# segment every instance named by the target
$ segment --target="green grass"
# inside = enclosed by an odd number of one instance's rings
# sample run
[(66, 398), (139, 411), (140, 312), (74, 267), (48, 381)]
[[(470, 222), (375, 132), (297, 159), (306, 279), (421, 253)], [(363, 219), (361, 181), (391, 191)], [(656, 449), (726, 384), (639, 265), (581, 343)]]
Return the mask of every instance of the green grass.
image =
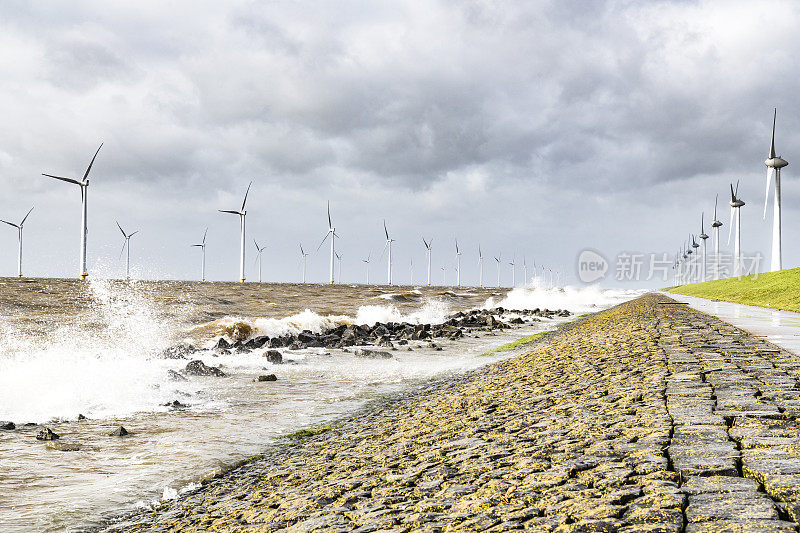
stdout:
[(279, 436), (278, 438), (285, 439), (289, 439), (301, 442), (309, 438), (339, 426), (335, 425), (322, 425), (314, 427), (303, 429), (284, 435)]
[(481, 356), (486, 356), (501, 352), (510, 351), (514, 349), (528, 344), (552, 332), (550, 331), (546, 331), (523, 337), (481, 354)]
[(701, 283), (691, 284), (665, 289), (669, 292), (686, 295), (770, 308), (800, 312), (800, 268), (764, 273), (757, 276), (747, 276), (740, 278), (729, 278)]

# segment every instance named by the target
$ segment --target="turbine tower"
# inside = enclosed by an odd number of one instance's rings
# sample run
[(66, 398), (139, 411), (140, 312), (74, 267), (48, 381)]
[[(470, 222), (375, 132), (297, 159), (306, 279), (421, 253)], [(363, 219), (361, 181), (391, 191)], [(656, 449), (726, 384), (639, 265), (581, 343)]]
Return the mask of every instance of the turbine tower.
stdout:
[(330, 284), (334, 284), (334, 271), (335, 249), (335, 239), (339, 237), (332, 224), (330, 213), (330, 203), (328, 202), (327, 210), (328, 220), (328, 231), (318, 247), (317, 252), (321, 247), (329, 236), (331, 238), (330, 247), (329, 279)]
[(202, 252), (201, 263), (201, 281), (204, 282), (205, 280), (205, 244), (207, 232), (208, 228), (206, 228), (201, 244), (194, 244), (189, 246), (194, 247), (200, 247)]
[(707, 246), (706, 242), (709, 237), (704, 231), (704, 213), (701, 213), (701, 231), (699, 237), (702, 242), (703, 251), (702, 274), (702, 280), (704, 283), (707, 279)]
[(410, 259), (410, 285), (413, 286), (414, 284), (414, 274), (413, 263), (413, 259), (414, 258)]
[(479, 273), (479, 285), (482, 289), (483, 287), (483, 262), (482, 253), (480, 245), (479, 245), (478, 249), (479, 255), (478, 259)]
[(720, 269), (719, 264), (719, 228), (724, 224), (717, 219), (717, 211), (718, 193), (715, 198), (714, 219), (712, 223), (712, 228), (714, 235), (714, 243), (715, 265), (715, 279), (719, 279), (719, 273)]
[[(691, 245), (694, 250), (695, 264), (696, 266), (699, 262), (699, 254), (698, 249), (700, 246), (696, 241), (695, 236), (692, 234), (690, 234), (692, 243)], [(695, 278), (697, 277), (697, 273), (695, 271)]]
[(501, 255), (503, 254), (499, 254), (499, 256), (493, 258), (496, 262), (497, 266), (497, 288), (500, 288), (500, 277), (501, 259)]
[(248, 186), (240, 211), (226, 210), (219, 210), (220, 212), (238, 215), (240, 219), (240, 282), (245, 283), (245, 245), (246, 223), (246, 212), (245, 207), (247, 198), (252, 182), (252, 180)]
[(370, 270), (370, 260), (371, 252), (369, 252), (367, 258), (362, 260), (366, 265), (366, 285), (370, 284), (369, 278)]
[(130, 238), (138, 232), (138, 230), (128, 234), (122, 229), (119, 223), (115, 221), (123, 236), (125, 241), (122, 248), (120, 255), (127, 250), (126, 263), (126, 280), (130, 280)]
[(782, 269), (781, 226), (781, 188), (780, 179), (781, 169), (789, 163), (775, 154), (775, 128), (777, 109), (775, 108), (774, 113), (772, 135), (770, 150), (768, 158), (764, 161), (767, 168), (765, 201), (763, 218), (766, 218), (767, 207), (769, 196), (771, 177), (774, 176), (775, 185), (774, 196), (773, 229), (772, 243), (771, 266), (771, 271), (777, 271)]
[(300, 247), (302, 262), (302, 283), (306, 284), (306, 258), (308, 257), (309, 253), (304, 252), (304, 250), (302, 246), (302, 243), (300, 243)]
[(455, 239), (456, 264), (457, 286), (460, 287), (461, 285), (460, 259), (461, 253), (458, 246), (457, 239)]
[(512, 279), (512, 288), (516, 287), (515, 278), (515, 259), (512, 255), (512, 261), (508, 263), (511, 267)]
[(342, 261), (342, 255), (336, 252), (335, 256), (338, 263), (338, 279), (337, 284), (341, 284)]
[(86, 263), (87, 233), (88, 235), (87, 206), (87, 197), (89, 181), (88, 177), (93, 164), (103, 144), (101, 143), (100, 147), (98, 148), (85, 172), (82, 180), (80, 181), (70, 178), (61, 177), (48, 174), (42, 174), (44, 176), (79, 185), (81, 189), (82, 210), (81, 227), (81, 236), (79, 268), (79, 277), (84, 281), (88, 275)]
[(13, 227), (17, 228), (18, 232), (18, 277), (21, 278), (22, 276), (22, 260), (23, 238), (23, 227), (26, 220), (33, 209), (33, 206), (18, 225), (4, 220), (0, 220), (0, 221), (5, 223)]
[(741, 276), (741, 215), (740, 208), (746, 204), (738, 196), (738, 180), (735, 190), (732, 183), (730, 186), (731, 192), (731, 198), (730, 202), (731, 210), (731, 228), (729, 228), (729, 233), (728, 244), (730, 244), (731, 231), (733, 227), (734, 219), (734, 214), (736, 218), (735, 220), (736, 232), (734, 244), (734, 276)]
[(392, 285), (392, 262), (391, 243), (395, 241), (390, 238), (386, 224), (384, 219), (383, 223), (385, 232), (386, 240), (384, 251), (388, 250), (387, 275), (387, 285)]
[(262, 283), (262, 252), (265, 250), (266, 246), (261, 247), (254, 238), (254, 244), (256, 248), (257, 252), (257, 258), (256, 258), (258, 265), (258, 283)]
[(425, 246), (426, 250), (427, 268), (427, 286), (431, 286), (431, 263), (432, 243), (432, 239), (427, 242), (423, 236), (423, 242)]

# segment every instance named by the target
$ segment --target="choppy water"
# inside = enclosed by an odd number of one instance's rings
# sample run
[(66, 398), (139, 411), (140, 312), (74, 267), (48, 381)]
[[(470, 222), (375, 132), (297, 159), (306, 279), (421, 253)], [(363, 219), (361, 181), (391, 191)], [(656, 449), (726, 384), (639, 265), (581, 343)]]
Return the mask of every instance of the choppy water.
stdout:
[[(470, 288), (409, 288), (348, 285), (254, 284), (177, 282), (144, 282), (0, 279), (0, 420), (47, 425), (62, 436), (58, 445), (75, 445), (76, 451), (60, 451), (34, 438), (40, 426), (0, 432), (0, 524), (2, 531), (59, 531), (100, 522), (107, 514), (177, 496), (180, 491), (248, 456), (263, 450), (276, 436), (352, 412), (367, 401), (401, 390), (425, 379), (474, 368), (503, 356), (477, 356), (514, 338), (556, 325), (553, 320), (495, 334), (438, 343), (445, 349), (438, 352), (412, 341), (413, 351), (396, 351), (390, 360), (361, 359), (337, 349), (284, 350), (285, 365), (266, 364), (261, 349), (247, 354), (217, 356), (208, 349), (193, 355), (210, 365), (222, 365), (229, 378), (193, 377), (184, 382), (170, 381), (166, 371), (183, 369), (187, 361), (159, 358), (162, 350), (181, 341), (209, 349), (220, 335), (248, 334), (274, 336), (308, 330), (319, 332), (342, 323), (408, 322), (439, 323), (458, 310), (487, 307), (568, 309), (578, 314), (604, 308), (639, 294), (631, 291), (602, 291), (598, 289), (516, 289), (512, 291)], [(132, 433), (127, 438), (111, 437), (106, 434), (121, 423)], [(264, 372), (277, 374), (278, 382), (258, 383), (253, 379)], [(175, 411), (163, 405), (176, 399), (190, 407)]]

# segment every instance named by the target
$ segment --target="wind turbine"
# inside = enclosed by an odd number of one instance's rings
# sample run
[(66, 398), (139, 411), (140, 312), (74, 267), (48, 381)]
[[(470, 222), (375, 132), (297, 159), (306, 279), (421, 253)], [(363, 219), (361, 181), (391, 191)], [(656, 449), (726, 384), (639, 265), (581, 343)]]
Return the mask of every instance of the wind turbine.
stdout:
[(499, 256), (494, 258), (497, 264), (497, 288), (500, 288), (500, 276), (501, 256), (503, 254), (499, 254)]
[(262, 281), (262, 253), (266, 248), (266, 246), (261, 247), (254, 238), (254, 244), (256, 248), (257, 252), (258, 271), (259, 275), (258, 278), (258, 282), (261, 283)]
[(248, 187), (242, 203), (241, 209), (239, 211), (227, 210), (219, 210), (220, 212), (234, 214), (238, 215), (240, 219), (240, 282), (245, 283), (245, 245), (246, 223), (246, 212), (245, 207), (247, 198), (252, 182), (252, 180), (248, 186)]
[[(692, 234), (690, 234), (692, 243), (691, 245), (694, 250), (694, 260), (696, 266), (699, 262), (699, 254), (698, 249), (700, 246), (696, 241), (695, 236)], [(695, 269), (695, 278), (697, 277), (696, 274), (697, 274)]]
[(208, 228), (206, 228), (201, 244), (194, 244), (189, 246), (194, 247), (200, 247), (202, 252), (201, 267), (201, 281), (204, 282), (205, 280), (205, 244), (207, 233)]
[(5, 223), (18, 229), (18, 277), (22, 278), (22, 259), (23, 237), (23, 226), (27, 218), (34, 208), (32, 207), (18, 225), (4, 220), (0, 220)]
[(410, 259), (410, 285), (413, 286), (414, 284), (414, 272), (413, 263), (413, 259), (414, 258)]
[(329, 279), (330, 284), (334, 284), (334, 270), (335, 248), (335, 239), (339, 237), (332, 224), (330, 213), (330, 203), (328, 202), (327, 210), (328, 220), (328, 231), (318, 247), (317, 252), (324, 243), (326, 239), (331, 238), (330, 247), (330, 256)]
[(120, 258), (122, 254), (127, 248), (126, 265), (126, 280), (130, 280), (129, 270), (130, 272), (130, 238), (138, 232), (138, 230), (128, 234), (122, 229), (119, 223), (115, 221), (123, 236), (125, 240), (120, 254)]
[(516, 287), (515, 280), (515, 259), (516, 258), (512, 257), (512, 261), (508, 263), (511, 267), (512, 277), (512, 288)]
[(729, 228), (729, 233), (728, 244), (730, 244), (731, 231), (733, 227), (734, 219), (734, 215), (736, 215), (736, 232), (734, 246), (734, 275), (741, 276), (741, 217), (740, 208), (746, 204), (738, 196), (738, 179), (735, 190), (732, 183), (730, 186), (731, 192), (731, 198), (730, 202), (731, 210), (731, 228)]
[(704, 211), (701, 215), (701, 231), (699, 237), (702, 242), (703, 252), (702, 275), (702, 280), (704, 283), (707, 279), (707, 246), (706, 242), (709, 237), (704, 231)]
[(459, 287), (461, 286), (460, 267), (460, 256), (462, 255), (460, 251), (458, 246), (457, 239), (455, 239), (456, 262), (457, 285)]
[(370, 283), (369, 278), (370, 264), (370, 260), (371, 252), (369, 252), (367, 258), (362, 260), (366, 265), (366, 284), (369, 285)]
[(443, 279), (442, 286), (446, 286), (446, 266), (441, 266), (443, 267), (440, 267), (442, 271), (442, 277), (443, 275), (442, 281)]
[(483, 287), (483, 280), (482, 282), (483, 274), (483, 263), (482, 252), (479, 244), (479, 255), (478, 259), (479, 273), (479, 285), (482, 289)]
[(720, 272), (719, 263), (719, 228), (724, 224), (717, 219), (717, 211), (718, 193), (715, 198), (714, 219), (712, 223), (712, 229), (714, 234), (715, 272), (715, 279), (719, 279), (719, 270)]
[(384, 251), (388, 250), (387, 276), (387, 284), (390, 285), (392, 284), (392, 264), (391, 243), (395, 241), (390, 238), (386, 224), (384, 219), (383, 223), (385, 232), (386, 240)]
[(423, 242), (426, 248), (427, 268), (427, 286), (431, 286), (431, 263), (432, 243), (432, 239), (427, 242), (423, 236)]
[(775, 186), (774, 197), (773, 230), (772, 246), (771, 267), (771, 271), (777, 271), (782, 269), (781, 226), (781, 198), (780, 179), (781, 169), (789, 163), (775, 154), (775, 127), (777, 110), (775, 107), (774, 114), (771, 145), (769, 155), (765, 162), (767, 168), (765, 201), (763, 218), (766, 218), (767, 208), (771, 178), (774, 175)]
[(523, 256), (523, 264), (524, 278), (523, 287), (527, 285), (529, 281), (527, 275), (527, 268), (526, 259), (524, 255)]
[(80, 181), (70, 178), (61, 177), (43, 173), (44, 176), (75, 184), (80, 186), (81, 190), (82, 207), (80, 252), (79, 271), (79, 275), (81, 279), (85, 279), (88, 275), (86, 264), (86, 254), (88, 227), (87, 214), (87, 197), (89, 181), (88, 177), (91, 169), (96, 157), (103, 145), (101, 143), (85, 172), (82, 180)]
[(304, 250), (301, 243), (300, 244), (300, 248), (302, 260), (302, 283), (306, 283), (306, 258), (308, 257), (309, 253), (304, 252)]

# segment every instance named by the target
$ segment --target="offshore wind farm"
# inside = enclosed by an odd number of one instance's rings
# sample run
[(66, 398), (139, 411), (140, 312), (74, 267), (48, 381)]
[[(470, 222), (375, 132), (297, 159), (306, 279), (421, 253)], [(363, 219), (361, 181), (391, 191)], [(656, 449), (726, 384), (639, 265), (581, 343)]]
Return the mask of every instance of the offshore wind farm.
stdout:
[(800, 368), (800, 304), (800, 189), (789, 162), (800, 149), (799, 59), (793, 47), (800, 24), (800, 5), (776, 0), (761, 2), (418, 2), (140, 2), (136, 6), (88, 0), (76, 3), (11, 3), (0, 21), (0, 348), (0, 532), (303, 531), (434, 533), (451, 531), (784, 532), (800, 530)]

